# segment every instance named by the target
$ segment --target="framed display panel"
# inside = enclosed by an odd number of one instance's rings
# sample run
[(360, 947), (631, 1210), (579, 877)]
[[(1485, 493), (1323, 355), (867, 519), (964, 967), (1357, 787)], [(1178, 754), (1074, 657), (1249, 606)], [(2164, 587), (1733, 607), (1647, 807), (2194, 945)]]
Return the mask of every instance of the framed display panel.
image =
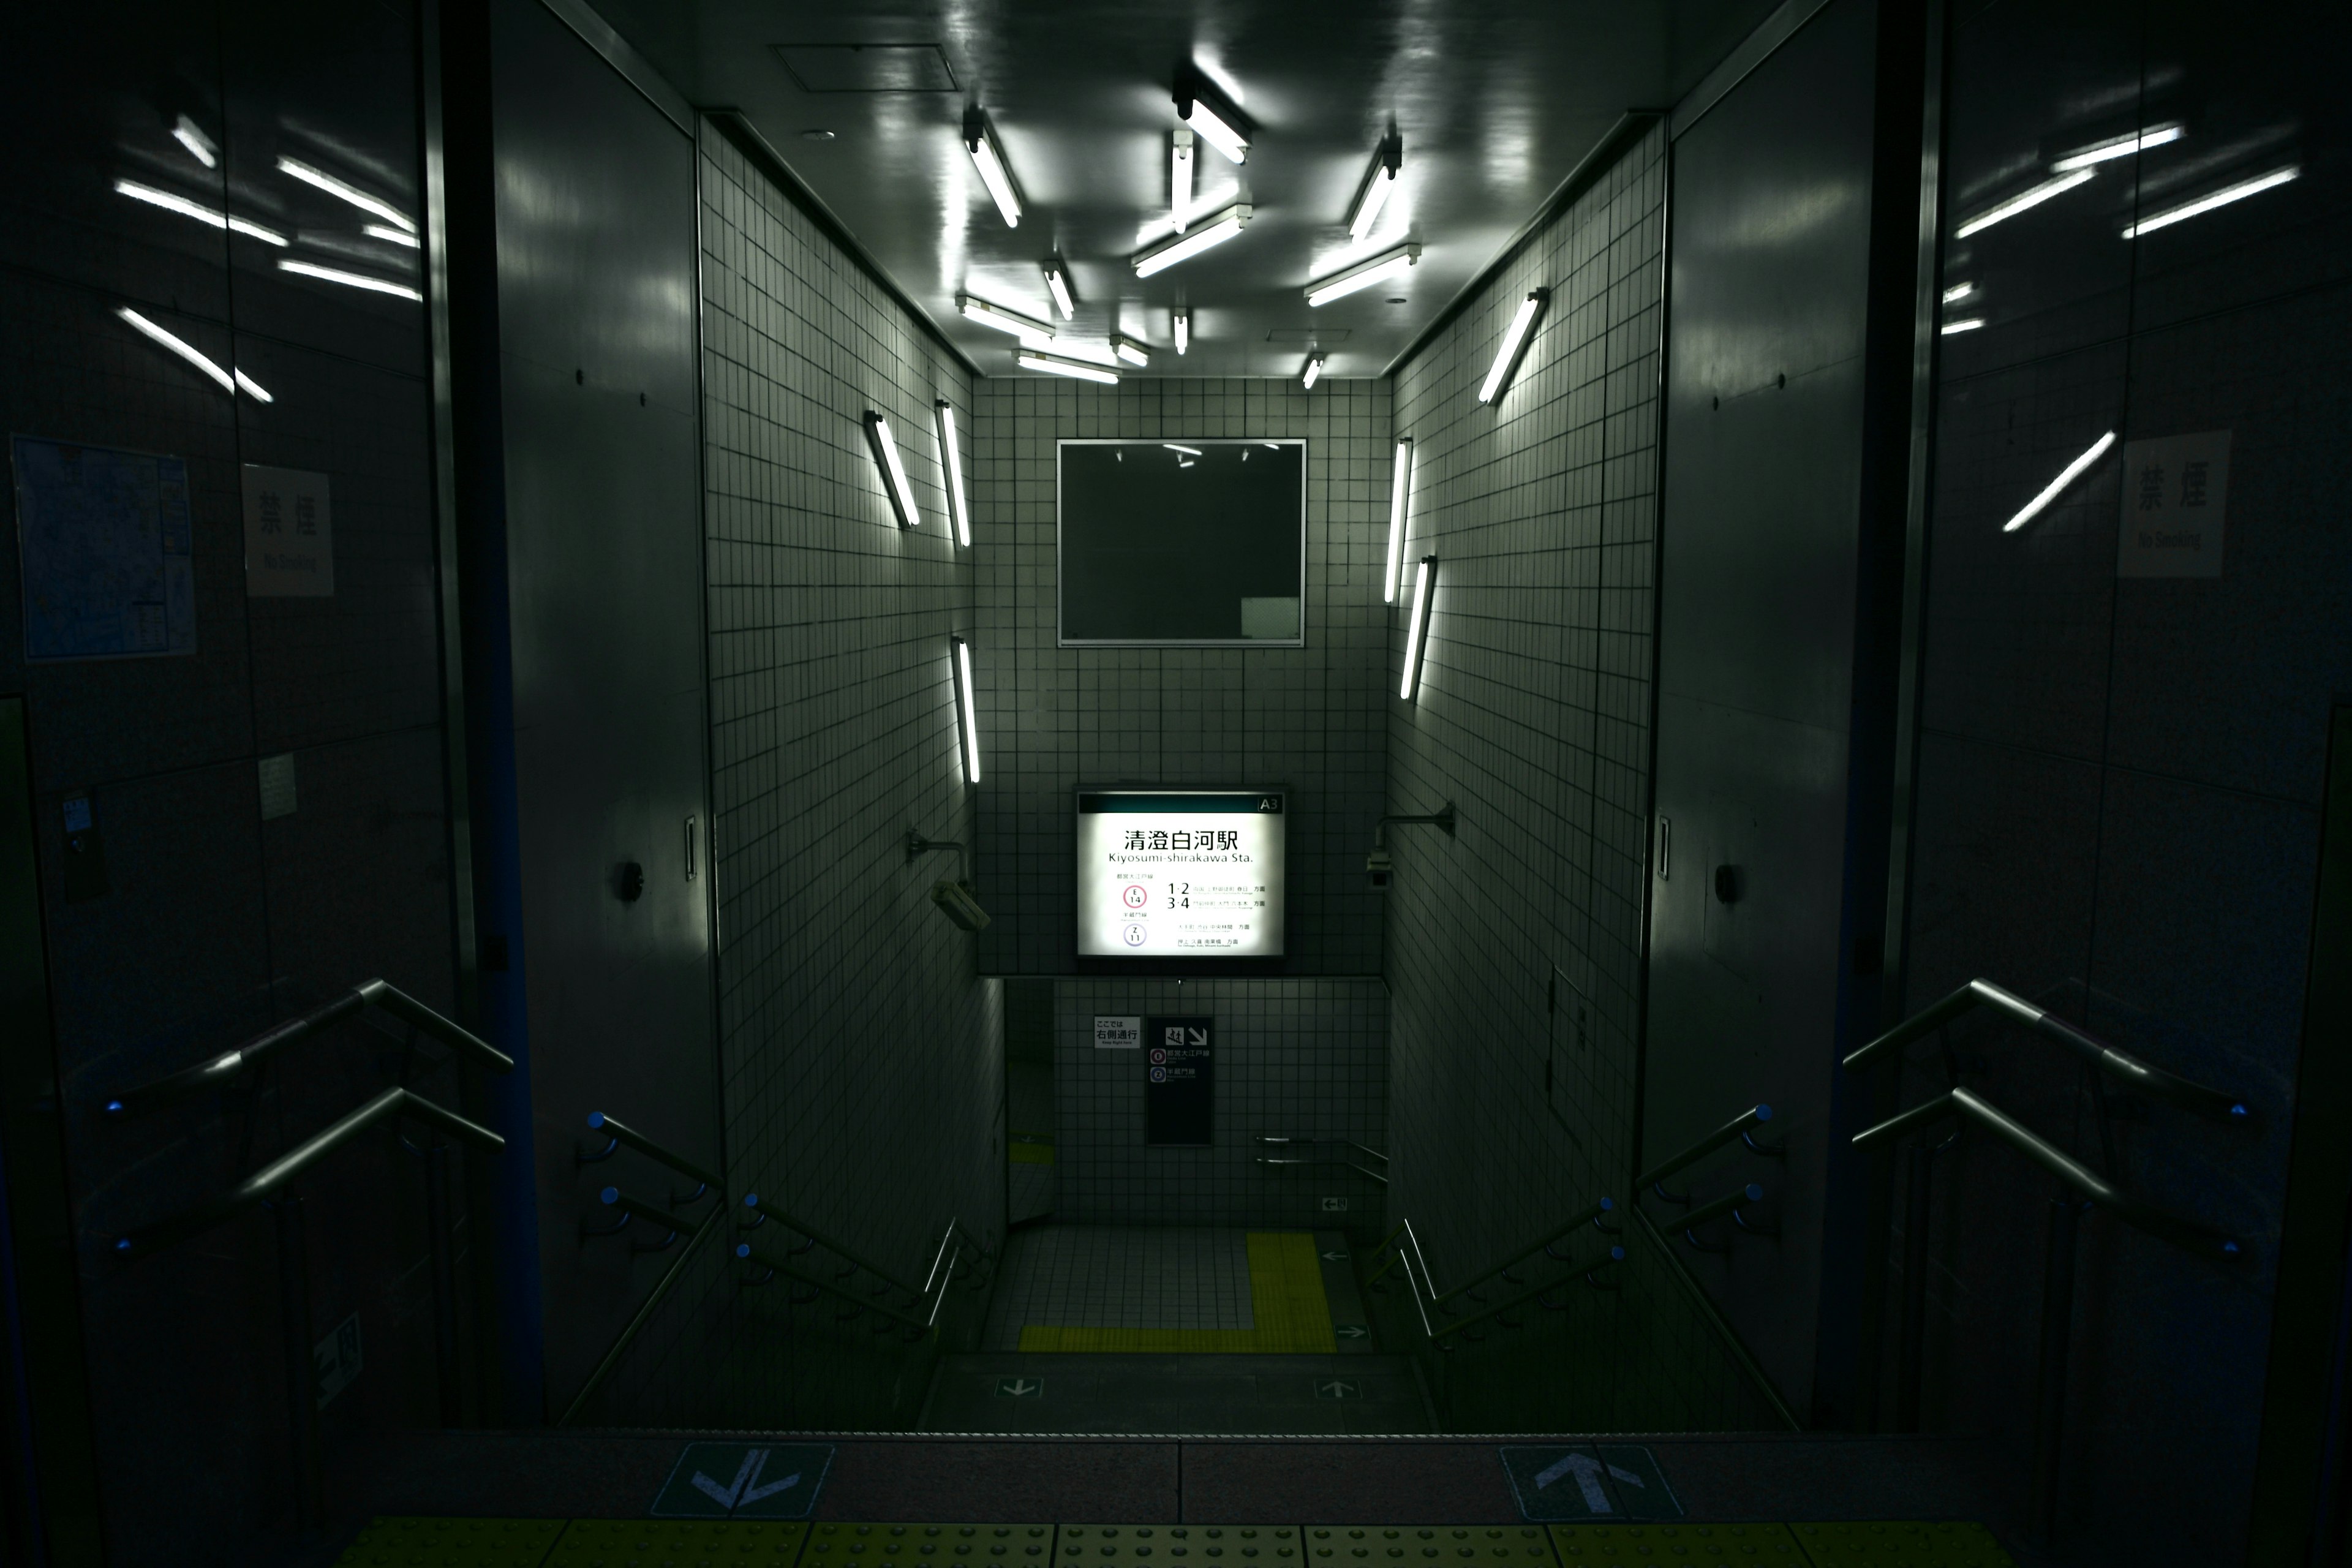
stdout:
[(1058, 640), (1065, 647), (1297, 647), (1304, 645), (1307, 442), (1303, 439), (1199, 438), (1152, 440), (1074, 438), (1057, 442)]
[(1277, 959), (1285, 953), (1286, 792), (1280, 788), (1118, 786), (1080, 786), (1076, 795), (1076, 952), (1080, 958), (1183, 959)]

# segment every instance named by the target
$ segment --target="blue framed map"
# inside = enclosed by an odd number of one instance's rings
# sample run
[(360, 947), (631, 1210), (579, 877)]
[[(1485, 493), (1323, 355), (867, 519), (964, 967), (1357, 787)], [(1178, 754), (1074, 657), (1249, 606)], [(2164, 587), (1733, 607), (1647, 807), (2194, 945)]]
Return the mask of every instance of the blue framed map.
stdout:
[(183, 458), (16, 435), (10, 438), (28, 662), (176, 656), (195, 652), (191, 505), (186, 463)]

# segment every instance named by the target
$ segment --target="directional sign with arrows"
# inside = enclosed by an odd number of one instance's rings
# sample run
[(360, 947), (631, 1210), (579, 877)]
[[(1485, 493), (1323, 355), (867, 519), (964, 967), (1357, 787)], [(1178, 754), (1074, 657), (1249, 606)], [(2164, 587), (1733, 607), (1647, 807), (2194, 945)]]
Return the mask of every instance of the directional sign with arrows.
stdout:
[(1679, 1519), (1684, 1511), (1649, 1450), (1633, 1445), (1505, 1446), (1499, 1452), (1523, 1515), (1531, 1521), (1559, 1522), (1617, 1519)]
[(790, 1520), (809, 1517), (835, 1451), (831, 1445), (756, 1445), (717, 1443), (687, 1444), (669, 1479), (647, 1511), (656, 1518), (745, 1519)]
[(1333, 1332), (1336, 1338), (1345, 1341), (1361, 1340), (1369, 1337), (1369, 1330), (1365, 1325), (1353, 1323), (1340, 1323), (1334, 1326)]
[(996, 1378), (994, 1384), (994, 1394), (1000, 1397), (1028, 1398), (1042, 1398), (1045, 1389), (1045, 1379), (1013, 1376)]
[(1317, 1380), (1315, 1391), (1318, 1398), (1332, 1399), (1356, 1399), (1363, 1397), (1363, 1384), (1358, 1380), (1327, 1377)]

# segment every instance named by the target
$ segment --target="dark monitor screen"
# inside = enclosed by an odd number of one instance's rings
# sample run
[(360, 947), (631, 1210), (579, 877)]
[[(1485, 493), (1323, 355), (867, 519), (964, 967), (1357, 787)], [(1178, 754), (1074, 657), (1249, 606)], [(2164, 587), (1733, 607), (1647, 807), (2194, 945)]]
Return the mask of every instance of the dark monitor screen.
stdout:
[(1155, 440), (1065, 440), (1059, 443), (1059, 639), (1063, 644), (1298, 646), (1304, 643), (1305, 441), (1220, 438)]

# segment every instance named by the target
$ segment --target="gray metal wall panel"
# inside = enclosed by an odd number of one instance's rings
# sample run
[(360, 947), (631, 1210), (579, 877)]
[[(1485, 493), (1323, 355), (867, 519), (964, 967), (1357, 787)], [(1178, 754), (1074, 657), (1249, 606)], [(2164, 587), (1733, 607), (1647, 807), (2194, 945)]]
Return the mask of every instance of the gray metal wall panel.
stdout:
[[(549, 1397), (560, 1408), (619, 1330), (658, 1271), (619, 1241), (583, 1249), (573, 1225), (607, 1179), (658, 1202), (671, 1184), (653, 1165), (628, 1161), (583, 1173), (573, 1160), (587, 1112), (606, 1110), (708, 1165), (721, 1158), (718, 1081), (712, 1033), (708, 877), (687, 877), (684, 821), (691, 815), (707, 840), (699, 457), (696, 412), (697, 203), (693, 143), (555, 17), (530, 0), (505, 0), (493, 20), (500, 333), (524, 929), (520, 951), (529, 997)], [(625, 903), (615, 892), (615, 867), (626, 860), (644, 866), (644, 896)]]
[[(1743, 1241), (1718, 1259), (1690, 1254), (1695, 1268), (1796, 1409), (1809, 1404), (1819, 1301), (1831, 1078), (1836, 1064), (1849, 728), (1860, 540), (1864, 319), (1870, 224), (1874, 11), (1861, 0), (1845, 0), (1806, 26), (1675, 143), (1662, 555), (1656, 816), (1671, 823), (1666, 879), (1654, 878), (1643, 1151), (1646, 1161), (1669, 1155), (1757, 1100), (1771, 1102), (1791, 1149), (1786, 1170), (1761, 1173), (1784, 1230), (1778, 1243)], [(1717, 866), (1736, 867), (1738, 900), (1724, 903), (1712, 885)], [(1701, 1202), (1748, 1173), (1698, 1183)]]

